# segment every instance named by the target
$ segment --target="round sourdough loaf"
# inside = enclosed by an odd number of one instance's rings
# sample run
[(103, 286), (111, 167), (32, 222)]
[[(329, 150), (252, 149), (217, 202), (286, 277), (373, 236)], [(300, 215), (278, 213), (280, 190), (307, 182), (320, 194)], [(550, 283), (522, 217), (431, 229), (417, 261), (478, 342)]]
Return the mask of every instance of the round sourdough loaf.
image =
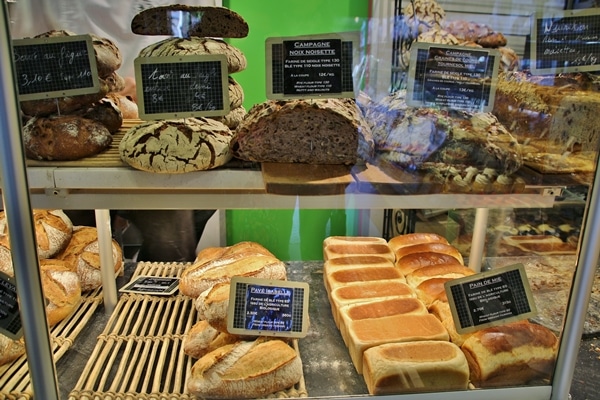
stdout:
[(76, 160), (98, 154), (109, 147), (112, 142), (112, 136), (108, 129), (102, 123), (82, 117), (70, 115), (63, 116), (35, 117), (29, 120), (23, 128), (23, 137), (26, 154), (28, 158), (40, 160), (54, 160), (63, 161)]
[(108, 95), (99, 101), (81, 109), (71, 114), (75, 116), (75, 115), (98, 122), (107, 128), (108, 131), (112, 134), (116, 133), (121, 128), (123, 121), (123, 114), (115, 101), (114, 101)]
[(41, 259), (40, 266), (44, 296), (47, 300), (46, 311), (49, 326), (54, 326), (72, 313), (77, 307), (81, 300), (81, 287), (78, 275), (74, 272), (70, 270), (69, 266), (63, 261), (54, 259)]
[(253, 106), (236, 130), (236, 135), (232, 143), (232, 148), (236, 157), (247, 161), (322, 164), (354, 164), (362, 160), (372, 159), (374, 148), (374, 142), (369, 128), (353, 99), (318, 99), (311, 100), (267, 101)]
[(106, 95), (101, 101), (109, 101), (116, 105), (116, 106), (121, 112), (123, 119), (139, 119), (138, 107), (136, 102), (129, 96), (124, 95), (117, 93), (111, 92)]
[(221, 122), (228, 126), (231, 130), (235, 130), (239, 125), (242, 121), (247, 113), (247, 111), (243, 105), (230, 110), (230, 112), (224, 116), (218, 117), (209, 117)]
[[(164, 35), (181, 37), (194, 36), (207, 37), (242, 38), (248, 36), (249, 28), (247, 22), (237, 13), (225, 7), (205, 6), (191, 6), (179, 4), (149, 8), (135, 15), (131, 23), (132, 32), (141, 35)], [(176, 32), (173, 27), (173, 15), (189, 15), (188, 22)]]
[[(97, 228), (85, 226), (77, 226), (73, 228), (73, 235), (67, 247), (56, 258), (65, 261), (73, 271), (77, 273), (80, 279), (82, 292), (94, 290), (102, 285), (101, 269)], [(122, 250), (116, 241), (112, 239), (112, 262), (115, 273), (119, 272), (123, 265)]]
[(175, 37), (173, 38), (168, 38), (145, 47), (139, 53), (139, 57), (161, 57), (185, 55), (225, 55), (227, 59), (228, 73), (234, 73), (244, 70), (247, 66), (247, 61), (245, 56), (241, 50), (219, 39), (200, 37), (179, 38)]
[[(73, 228), (72, 222), (66, 214), (61, 210), (53, 210), (33, 209), (33, 215), (34, 227), (37, 245), (38, 257), (43, 258), (52, 258), (65, 248), (68, 244), (72, 236)], [(0, 244), (5, 250), (10, 252), (10, 246), (8, 234), (8, 225), (5, 212), (0, 210)], [(10, 262), (10, 269), (12, 269), (12, 262)]]
[(131, 167), (148, 172), (163, 173), (182, 173), (212, 169), (226, 164), (232, 157), (230, 150), (230, 144), (233, 134), (227, 126), (220, 122), (206, 118), (188, 118), (175, 120), (148, 121), (135, 126), (126, 131), (120, 143), (119, 148), (121, 159)]
[(254, 341), (242, 341), (220, 347), (202, 357), (193, 365), (187, 386), (190, 393), (201, 398), (224, 399), (244, 399), (263, 398), (270, 394), (285, 390), (291, 387), (302, 379), (302, 362), (295, 350), (282, 340), (260, 338)]

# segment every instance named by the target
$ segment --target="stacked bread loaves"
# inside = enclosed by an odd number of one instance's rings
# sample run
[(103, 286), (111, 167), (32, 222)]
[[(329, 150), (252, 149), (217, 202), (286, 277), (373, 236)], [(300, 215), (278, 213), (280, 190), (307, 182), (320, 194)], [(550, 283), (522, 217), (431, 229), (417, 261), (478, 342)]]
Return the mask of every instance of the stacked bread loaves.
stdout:
[[(116, 44), (109, 39), (91, 34), (100, 85), (98, 93), (45, 99), (21, 101), (21, 108), (27, 120), (23, 128), (23, 136), (25, 151), (28, 158), (40, 160), (75, 160), (95, 155), (107, 149), (112, 142), (112, 134), (120, 129), (123, 121), (123, 112), (131, 102), (117, 93), (125, 88), (125, 80), (117, 73), (122, 61), (122, 56)], [(34, 38), (72, 36), (76, 33), (62, 30), (54, 30), (36, 36)]]
[(384, 394), (467, 389), (469, 373), (466, 358), (457, 346), (449, 341), (448, 333), (439, 320), (429, 312), (424, 302), (418, 298), (417, 289), (408, 284), (407, 277), (396, 263), (396, 257), (404, 258), (402, 254), (394, 254), (409, 244), (416, 246), (444, 239), (431, 234), (404, 235), (404, 240), (396, 238), (388, 243), (385, 239), (373, 237), (329, 237), (324, 240), (324, 284), (329, 297), (335, 322), (357, 371), (362, 374), (371, 394)]
[(185, 268), (180, 278), (179, 287), (181, 293), (194, 299), (194, 303), (198, 316), (198, 321), (187, 333), (183, 342), (183, 351), (189, 356), (198, 360), (194, 364), (187, 384), (189, 392), (201, 398), (261, 398), (270, 394), (288, 389), (300, 381), (302, 377), (302, 363), (297, 351), (284, 340), (265, 337), (231, 335), (227, 330), (227, 314), (228, 310), (231, 278), (238, 276), (261, 278), (275, 280), (286, 280), (286, 266), (264, 247), (254, 242), (241, 242), (231, 246), (206, 248), (200, 251), (194, 263)]
[[(230, 112), (224, 116), (171, 119), (145, 122), (131, 128), (126, 132), (119, 146), (119, 150), (122, 160), (133, 168), (145, 171), (159, 173), (182, 173), (212, 169), (226, 164), (232, 157), (230, 146), (234, 130), (247, 112), (243, 107), (244, 93), (242, 87), (238, 84), (231, 74), (244, 70), (247, 64), (245, 56), (239, 49), (216, 37), (225, 38), (242, 38), (248, 35), (248, 25), (240, 15), (224, 7), (196, 6), (175, 5), (148, 8), (133, 17), (131, 26), (134, 33), (145, 35), (167, 35), (171, 37), (150, 45), (140, 51), (139, 57), (152, 57), (202, 55), (224, 55), (227, 61), (229, 106)], [(181, 32), (174, 32), (171, 19), (173, 13), (189, 15), (189, 25), (179, 27)]]

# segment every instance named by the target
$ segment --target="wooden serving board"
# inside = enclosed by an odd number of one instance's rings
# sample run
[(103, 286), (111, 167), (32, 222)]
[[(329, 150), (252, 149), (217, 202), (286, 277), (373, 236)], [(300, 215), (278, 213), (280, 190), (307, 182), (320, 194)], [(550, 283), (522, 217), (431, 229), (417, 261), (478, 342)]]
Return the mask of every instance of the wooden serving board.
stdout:
[(290, 163), (262, 163), (262, 173), (267, 193), (286, 195), (327, 195), (342, 194), (356, 190), (356, 183), (351, 173), (352, 166), (342, 165), (317, 165)]

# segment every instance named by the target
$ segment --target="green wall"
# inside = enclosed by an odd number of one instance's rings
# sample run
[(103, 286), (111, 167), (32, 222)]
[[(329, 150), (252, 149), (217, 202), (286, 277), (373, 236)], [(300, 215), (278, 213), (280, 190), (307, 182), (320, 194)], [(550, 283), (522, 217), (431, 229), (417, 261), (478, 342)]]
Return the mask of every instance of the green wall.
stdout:
[[(222, 5), (239, 13), (249, 24), (249, 36), (242, 39), (229, 39), (230, 43), (243, 51), (248, 61), (248, 66), (246, 70), (233, 75), (243, 88), (245, 97), (244, 105), (247, 109), (266, 100), (265, 40), (270, 37), (281, 37), (364, 30), (368, 14), (368, 0), (224, 0)], [(357, 235), (357, 213), (352, 210), (322, 210), (228, 210), (226, 227), (228, 245), (247, 240), (261, 243), (282, 260), (322, 260), (322, 242), (325, 237), (333, 235)]]

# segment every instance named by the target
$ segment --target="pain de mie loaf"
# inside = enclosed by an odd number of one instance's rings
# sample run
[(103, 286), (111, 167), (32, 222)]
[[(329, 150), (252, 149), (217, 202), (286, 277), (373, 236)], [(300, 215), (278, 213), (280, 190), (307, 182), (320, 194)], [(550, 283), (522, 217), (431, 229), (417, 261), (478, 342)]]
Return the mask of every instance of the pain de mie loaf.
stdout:
[(324, 272), (324, 282), (327, 293), (338, 287), (357, 282), (365, 282), (383, 280), (401, 280), (405, 278), (393, 264), (390, 266), (369, 266), (361, 268), (355, 268), (339, 269), (332, 272)]
[(440, 243), (449, 244), (446, 238), (440, 235), (434, 233), (422, 232), (418, 232), (412, 233), (398, 235), (391, 238), (388, 242), (389, 247), (395, 252), (399, 249), (403, 247), (412, 245), (416, 244), (431, 243)]
[(459, 260), (451, 255), (431, 251), (427, 252), (409, 254), (396, 261), (396, 265), (405, 276), (420, 268), (433, 265), (446, 264), (454, 264), (463, 265)]
[(468, 361), (470, 370), (470, 381), (477, 387), (491, 387), (521, 385), (534, 381), (542, 382), (550, 379), (554, 367), (558, 345), (558, 339), (548, 328), (525, 320), (479, 330), (466, 339), (461, 347)]
[(264, 398), (270, 394), (290, 388), (301, 380), (303, 372), (301, 359), (295, 350), (282, 340), (260, 338), (254, 341), (240, 341), (220, 347), (197, 360), (193, 366), (187, 384), (188, 392), (200, 398), (225, 399), (245, 399)]
[(469, 381), (469, 368), (466, 358), (458, 346), (446, 341), (415, 341), (411, 342), (389, 343), (369, 348), (364, 352), (363, 369), (363, 375), (370, 395), (388, 395), (404, 393), (462, 390), (467, 390)]
[(400, 314), (377, 318), (354, 320), (347, 325), (348, 339), (348, 349), (354, 365), (358, 373), (363, 373), (363, 354), (366, 349), (387, 343), (416, 341), (427, 340), (436, 340), (449, 341), (448, 333), (439, 320), (434, 316), (430, 314), (419, 315), (417, 314), (408, 314), (404, 315)]
[(451, 245), (443, 243), (422, 243), (420, 244), (415, 244), (403, 247), (401, 247), (395, 251), (395, 259), (397, 263), (401, 263), (403, 258), (407, 256), (412, 254), (427, 253), (432, 253), (430, 252), (445, 254), (449, 255), (455, 258), (460, 264), (464, 264), (464, 261), (462, 255), (459, 250), (455, 247)]
[(428, 311), (439, 319), (444, 327), (447, 329), (450, 339), (450, 341), (460, 347), (464, 342), (472, 333), (458, 333), (451, 310), (450, 306), (448, 302), (444, 300), (435, 300), (432, 304), (428, 306)]
[(433, 278), (459, 278), (475, 274), (474, 270), (459, 264), (440, 264), (424, 267), (416, 270), (406, 276), (407, 283), (412, 287), (417, 287), (424, 281)]

